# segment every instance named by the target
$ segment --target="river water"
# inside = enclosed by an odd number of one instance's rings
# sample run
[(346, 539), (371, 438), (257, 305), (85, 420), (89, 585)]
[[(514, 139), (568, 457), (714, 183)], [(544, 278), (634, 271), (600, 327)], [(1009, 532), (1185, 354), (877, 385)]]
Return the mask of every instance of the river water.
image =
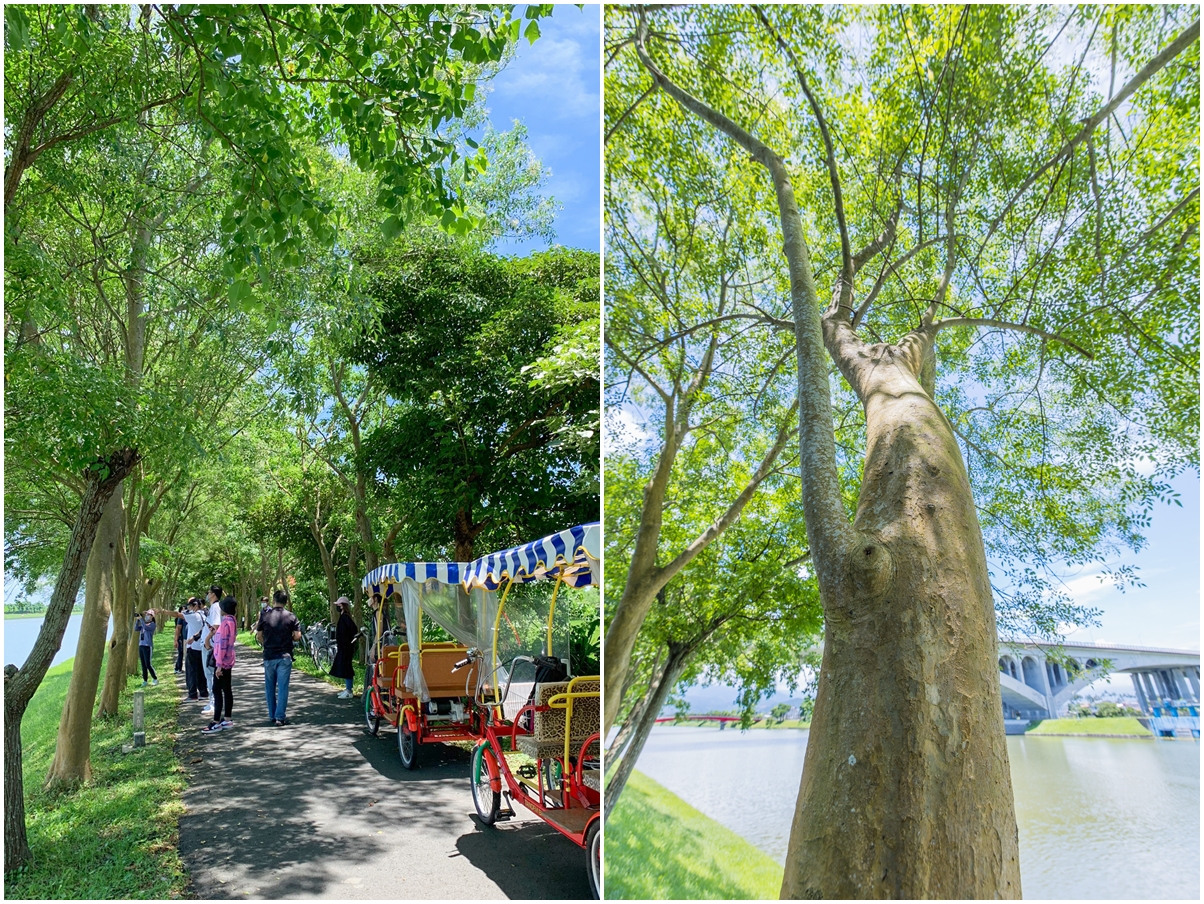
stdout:
[[(6, 618), (3, 622), (3, 664), (12, 663), (20, 667), (32, 649), (44, 619), (40, 618)], [(78, 613), (70, 616), (61, 647), (52, 662), (52, 666), (60, 664), (75, 656), (83, 613)], [(111, 637), (111, 623), (109, 633)]]
[[(1028, 899), (1200, 899), (1200, 747), (1197, 741), (1054, 737), (1007, 738), (1019, 833), (1023, 893)], [(653, 729), (637, 768), (704, 813), (746, 838), (778, 861), (784, 861), (806, 746), (806, 730), (731, 730), (669, 726)]]

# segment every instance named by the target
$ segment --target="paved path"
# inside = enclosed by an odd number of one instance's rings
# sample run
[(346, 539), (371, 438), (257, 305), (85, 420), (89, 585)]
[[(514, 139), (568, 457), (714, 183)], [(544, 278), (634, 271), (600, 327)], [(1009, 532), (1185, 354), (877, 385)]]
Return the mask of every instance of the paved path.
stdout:
[[(292, 674), (287, 716), (294, 724), (279, 728), (267, 725), (260, 652), (240, 646), (234, 674), (234, 728), (212, 736), (201, 736), (200, 704), (185, 701), (180, 708), (181, 735), (176, 749), (190, 777), (180, 827), (180, 853), (192, 876), (194, 892), (201, 898), (452, 899), (582, 899), (590, 897), (584, 851), (518, 806), (517, 817), (490, 829), (476, 820), (469, 783), (469, 753), (454, 747), (431, 745), (420, 748), (420, 768), (407, 772), (399, 762), (395, 732), (385, 725), (376, 739), (365, 732), (361, 699), (336, 700), (337, 689), (295, 669)], [(185, 694), (182, 674), (176, 676), (182, 698)]]

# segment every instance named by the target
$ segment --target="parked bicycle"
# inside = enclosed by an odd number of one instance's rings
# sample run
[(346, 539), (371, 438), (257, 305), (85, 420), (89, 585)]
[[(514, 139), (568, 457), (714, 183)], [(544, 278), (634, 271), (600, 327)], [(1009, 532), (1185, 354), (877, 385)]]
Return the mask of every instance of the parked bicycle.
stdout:
[(328, 672), (333, 662), (337, 647), (334, 637), (334, 625), (327, 623), (320, 623), (314, 625), (305, 637), (310, 655), (316, 665), (322, 672)]

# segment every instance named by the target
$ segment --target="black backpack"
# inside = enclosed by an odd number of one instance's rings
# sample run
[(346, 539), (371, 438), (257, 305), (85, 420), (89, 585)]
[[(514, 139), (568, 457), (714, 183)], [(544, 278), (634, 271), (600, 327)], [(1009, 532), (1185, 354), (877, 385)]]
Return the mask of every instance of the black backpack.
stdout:
[[(535, 666), (535, 683), (528, 698), (526, 705), (531, 706), (536, 704), (536, 693), (539, 685), (546, 683), (562, 682), (568, 680), (568, 671), (562, 660), (549, 656), (536, 656), (532, 658)], [(534, 713), (529, 711), (524, 714), (521, 726), (527, 732), (532, 731)]]

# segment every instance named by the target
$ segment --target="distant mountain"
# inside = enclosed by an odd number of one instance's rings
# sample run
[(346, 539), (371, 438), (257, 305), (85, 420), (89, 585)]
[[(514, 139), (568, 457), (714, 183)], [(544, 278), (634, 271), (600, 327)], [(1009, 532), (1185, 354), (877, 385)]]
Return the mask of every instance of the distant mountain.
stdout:
[[(694, 686), (683, 695), (690, 706), (690, 712), (695, 714), (738, 709), (737, 697), (740, 692), (737, 688), (725, 685), (714, 684), (706, 686)], [(801, 692), (791, 696), (783, 692), (778, 692), (757, 704), (757, 709), (766, 711), (778, 703), (785, 703), (793, 707), (799, 706), (803, 698)], [(665, 708), (664, 714), (671, 715), (676, 711), (671, 705)]]

